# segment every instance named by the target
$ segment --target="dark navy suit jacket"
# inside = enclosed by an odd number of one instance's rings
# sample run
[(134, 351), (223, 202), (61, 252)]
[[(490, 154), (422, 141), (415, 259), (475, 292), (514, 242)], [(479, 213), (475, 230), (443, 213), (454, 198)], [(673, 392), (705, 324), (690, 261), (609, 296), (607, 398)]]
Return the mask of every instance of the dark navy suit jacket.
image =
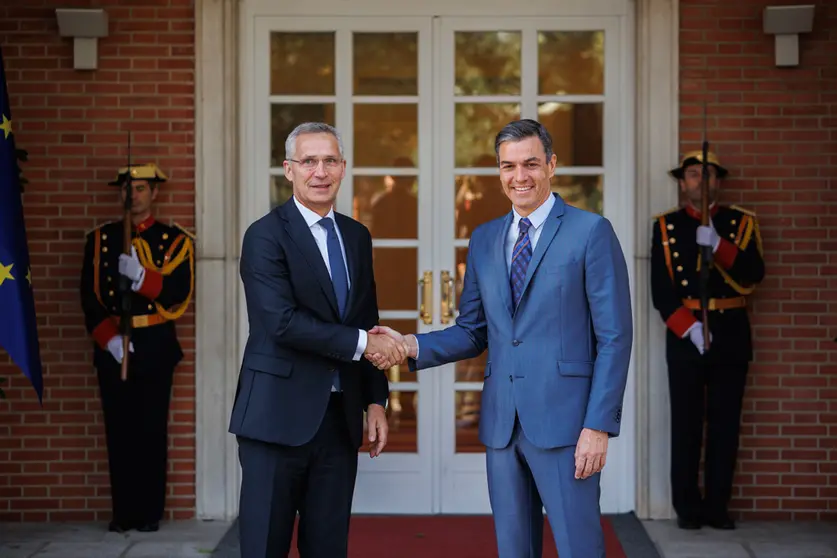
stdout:
[(371, 234), (363, 224), (336, 212), (335, 219), (343, 239), (351, 286), (345, 319), (340, 318), (331, 279), (311, 231), (292, 199), (251, 224), (244, 236), (240, 265), (248, 312), (249, 335), (243, 358), (229, 429), (235, 435), (271, 443), (296, 446), (309, 442), (318, 430), (330, 399), (334, 369), (339, 372), (349, 433), (354, 446), (361, 447), (363, 410), (370, 404), (386, 402), (388, 396), (388, 383), (385, 374), (363, 358), (353, 360), (358, 347), (359, 329), (367, 331), (378, 324), (379, 316), (373, 270)]

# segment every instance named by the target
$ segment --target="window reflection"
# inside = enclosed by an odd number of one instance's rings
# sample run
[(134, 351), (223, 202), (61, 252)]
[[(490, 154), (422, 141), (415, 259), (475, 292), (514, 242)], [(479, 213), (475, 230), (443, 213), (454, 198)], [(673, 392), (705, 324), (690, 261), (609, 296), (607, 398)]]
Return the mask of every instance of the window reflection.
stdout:
[(493, 32), (455, 32), (455, 82), (454, 89), (455, 95), (519, 95), (521, 91), (521, 32), (491, 31)]
[(604, 94), (604, 33), (600, 31), (540, 31), (538, 35), (538, 94), (543, 95)]
[(551, 184), (552, 191), (557, 193), (569, 204), (584, 210), (596, 213), (603, 214), (603, 176), (599, 175), (585, 176), (562, 175), (553, 177)]
[(547, 102), (538, 105), (538, 119), (546, 127), (553, 139), (553, 149), (557, 157), (558, 167), (575, 166), (603, 166), (603, 103), (588, 103), (576, 104)]
[(401, 33), (354, 33), (353, 64), (353, 91), (355, 95), (401, 95), (410, 96), (418, 94), (418, 37), (416, 32), (405, 32)]
[(271, 60), (270, 91), (272, 95), (333, 95), (335, 91), (335, 36), (334, 32), (305, 32), (301, 33), (273, 32), (270, 37)]
[[(457, 103), (455, 109), (455, 167), (486, 166), (497, 167), (494, 143), (497, 134), (507, 123), (520, 118), (520, 105), (516, 103)], [(489, 157), (492, 162), (488, 164)]]
[(354, 199), (353, 204), (354, 218), (366, 225), (375, 239), (418, 239), (418, 181), (416, 176), (385, 175), (387, 176), (354, 176)]
[[(476, 227), (482, 224), (505, 214), (511, 209), (511, 203), (503, 191), (498, 175), (481, 176), (475, 175), (462, 175), (455, 178), (455, 228), (456, 238), (469, 238)], [(488, 155), (482, 162), (496, 165), (496, 158), (492, 155)]]
[(323, 122), (335, 126), (335, 104), (273, 104), (271, 108), (271, 166), (276, 167), (282, 166), (285, 156), (285, 142), (288, 136), (296, 126), (308, 121)]

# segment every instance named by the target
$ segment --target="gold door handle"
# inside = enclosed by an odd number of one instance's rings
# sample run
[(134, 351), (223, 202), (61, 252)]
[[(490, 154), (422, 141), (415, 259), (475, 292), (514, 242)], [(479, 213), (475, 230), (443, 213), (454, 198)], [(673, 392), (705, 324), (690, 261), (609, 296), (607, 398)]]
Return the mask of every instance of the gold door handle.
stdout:
[(432, 289), (432, 271), (425, 271), (419, 280), (420, 290), (420, 319), (427, 325), (432, 324), (433, 319), (432, 314), (432, 300), (433, 296)]
[(454, 318), (455, 304), (455, 282), (449, 271), (442, 271), (441, 274), (442, 289), (441, 306), (441, 321), (444, 325), (448, 323)]

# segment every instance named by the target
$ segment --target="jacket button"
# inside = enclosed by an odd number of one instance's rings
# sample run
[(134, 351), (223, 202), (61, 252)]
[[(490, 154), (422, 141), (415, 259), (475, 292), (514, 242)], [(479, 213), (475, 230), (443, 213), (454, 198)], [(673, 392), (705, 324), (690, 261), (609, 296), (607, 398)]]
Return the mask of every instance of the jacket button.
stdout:
[(510, 373), (509, 378), (510, 382), (513, 382), (513, 377)]
[(521, 345), (519, 344), (522, 343), (518, 340), (513, 340), (512, 344), (515, 346)]

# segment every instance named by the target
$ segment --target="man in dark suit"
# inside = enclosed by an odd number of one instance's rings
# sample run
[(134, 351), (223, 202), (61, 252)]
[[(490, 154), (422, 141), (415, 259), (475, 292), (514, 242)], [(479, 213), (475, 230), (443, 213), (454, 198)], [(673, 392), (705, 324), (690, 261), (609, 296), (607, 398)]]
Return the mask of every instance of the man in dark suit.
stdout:
[(388, 431), (385, 407), (389, 395), (387, 377), (362, 356), (380, 352), (399, 362), (407, 354), (402, 346), (386, 336), (367, 333), (379, 323), (370, 233), (362, 224), (332, 210), (345, 170), (341, 137), (333, 127), (316, 122), (298, 125), (286, 141), (285, 175), (293, 185), (293, 198), (250, 225), (243, 240), (240, 268), (249, 316), (249, 336), (243, 360), (229, 430), (237, 436), (242, 474), (239, 521), (242, 558), (271, 558), (288, 555), (295, 519), (299, 512), (298, 545), (301, 558), (338, 558), (347, 556), (349, 522), (363, 428), (362, 419), (365, 408), (372, 458), (380, 454), (386, 443)]

